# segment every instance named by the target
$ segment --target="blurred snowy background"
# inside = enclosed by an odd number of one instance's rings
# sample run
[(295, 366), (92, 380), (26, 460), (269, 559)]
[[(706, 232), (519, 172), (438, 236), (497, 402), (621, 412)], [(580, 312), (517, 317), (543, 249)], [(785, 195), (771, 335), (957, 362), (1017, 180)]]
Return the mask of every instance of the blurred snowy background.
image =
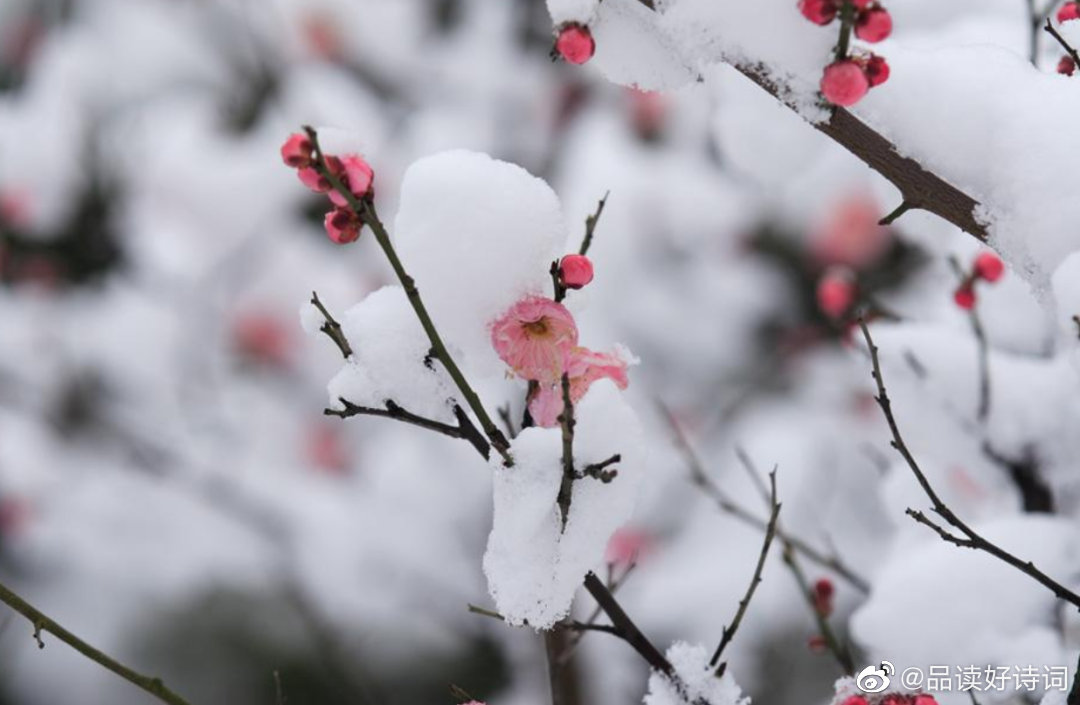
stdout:
[[(836, 626), (867, 664), (1073, 665), (1079, 644), (1077, 621), (1036, 584), (983, 556), (949, 547), (902, 513), (927, 504), (906, 467), (897, 463), (873, 399), (867, 355), (818, 306), (814, 289), (829, 266), (856, 270), (862, 295), (900, 321), (877, 328), (892, 399), (910, 446), (957, 513), (1069, 585), (1077, 585), (1078, 445), (1074, 310), (1041, 302), (1015, 273), (979, 290), (978, 311), (990, 345), (990, 413), (978, 421), (978, 351), (968, 315), (953, 303), (952, 256), (967, 266), (978, 251), (974, 240), (926, 213), (909, 213), (888, 230), (873, 223), (900, 202), (890, 185), (732, 70), (713, 68), (701, 81), (662, 95), (613, 86), (593, 67), (551, 62), (552, 22), (541, 0), (5, 0), (0, 12), (0, 577), (64, 625), (199, 703), (273, 703), (276, 670), (292, 705), (450, 703), (450, 682), (495, 705), (546, 702), (547, 681), (540, 638), (467, 611), (467, 604), (491, 605), (480, 561), (491, 525), (491, 478), (466, 445), (383, 420), (324, 418), (327, 382), (341, 365), (337, 349), (301, 329), (298, 311), (314, 290), (338, 314), (391, 278), (369, 234), (345, 249), (325, 238), (319, 204), (281, 164), (277, 146), (301, 124), (332, 125), (357, 133), (376, 172), (379, 208), (392, 222), (401, 176), (412, 161), (442, 150), (468, 147), (516, 163), (549, 182), (561, 198), (574, 248), (599, 198), (611, 192), (591, 252), (597, 280), (572, 300), (580, 326), (597, 347), (623, 342), (643, 361), (631, 370), (630, 398), (646, 424), (651, 454), (630, 533), (646, 546), (619, 597), (653, 640), (715, 643), (751, 576), (761, 533), (723, 512), (695, 485), (656, 401), (671, 407), (716, 484), (759, 517), (767, 514), (735, 455), (740, 447), (763, 469), (778, 466), (784, 529), (852, 568), (855, 583), (807, 562), (808, 577), (836, 582)], [(818, 627), (776, 553), (730, 657), (743, 690), (763, 705), (828, 702), (839, 667), (811, 645)], [(149, 698), (52, 639), (40, 653), (26, 623), (0, 608), (0, 702), (4, 705), (125, 705)], [(1026, 62), (1031, 34), (1023, 0), (894, 0), (894, 47), (910, 52), (989, 44)], [(624, 643), (598, 633), (582, 639), (576, 662), (585, 702), (608, 705), (641, 701), (646, 668)], [(1051, 75), (1060, 51), (1045, 45), (1041, 70)], [(1057, 292), (1080, 293), (1068, 271), (1054, 281)], [(944, 100), (943, 113), (965, 121), (969, 110)]]

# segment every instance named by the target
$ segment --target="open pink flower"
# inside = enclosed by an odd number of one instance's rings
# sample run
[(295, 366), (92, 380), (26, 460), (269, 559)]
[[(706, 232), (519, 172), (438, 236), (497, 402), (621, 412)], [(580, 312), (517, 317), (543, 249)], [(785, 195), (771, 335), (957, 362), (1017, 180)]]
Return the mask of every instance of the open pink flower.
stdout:
[[(571, 402), (576, 403), (584, 396), (593, 382), (605, 378), (613, 380), (620, 389), (625, 389), (629, 382), (627, 372), (629, 362), (617, 352), (613, 353), (596, 352), (582, 347), (577, 347), (572, 350), (567, 362), (566, 371), (569, 376)], [(558, 417), (562, 413), (564, 404), (560, 375), (553, 380), (542, 382), (530, 399), (528, 407), (535, 423), (542, 427), (552, 427), (558, 425)]]
[(500, 358), (509, 365), (516, 374), (527, 380), (548, 383), (560, 380), (570, 354), (577, 344), (578, 332), (572, 316), (564, 306), (550, 299), (531, 295), (520, 300), (494, 322), (491, 331), (492, 344)]

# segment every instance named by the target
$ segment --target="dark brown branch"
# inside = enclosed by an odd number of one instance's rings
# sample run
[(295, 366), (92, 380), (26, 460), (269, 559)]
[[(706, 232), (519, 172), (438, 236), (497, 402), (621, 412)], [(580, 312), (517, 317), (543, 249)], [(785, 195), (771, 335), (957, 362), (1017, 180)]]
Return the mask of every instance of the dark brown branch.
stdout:
[[(985, 226), (976, 219), (975, 212), (979, 204), (975, 199), (953, 186), (937, 175), (925, 169), (913, 159), (903, 157), (891, 142), (845, 109), (835, 106), (828, 121), (812, 124), (815, 128), (842, 146), (893, 184), (910, 207), (927, 211), (940, 217), (983, 242), (987, 240), (988, 235)], [(788, 96), (791, 92), (789, 88), (770, 77), (764, 64), (734, 63), (733, 67), (786, 106), (799, 114), (799, 108)], [(636, 0), (652, 10), (652, 3), (645, 0)]]
[(570, 391), (569, 374), (563, 373), (561, 380), (561, 386), (563, 409), (558, 418), (561, 427), (562, 443), (562, 476), (557, 501), (560, 513), (562, 529), (565, 530), (569, 515), (572, 499), (572, 486), (577, 476), (574, 465), (573, 451), (574, 431), (575, 424), (574, 411)]
[(325, 321), (319, 329), (336, 344), (344, 358), (348, 359), (352, 354), (352, 350), (349, 342), (345, 336), (341, 326), (338, 322), (329, 312), (321, 302), (316, 292), (312, 292), (311, 305), (315, 306), (324, 317)]
[(777, 501), (776, 480), (776, 470), (770, 473), (771, 492), (770, 496), (771, 510), (770, 518), (766, 529), (762, 547), (753, 575), (744, 597), (740, 600), (737, 611), (730, 627), (725, 626), (719, 643), (710, 660), (710, 667), (717, 667), (716, 676), (722, 676), (726, 667), (726, 662), (721, 663), (720, 658), (724, 650), (734, 637), (746, 612), (756, 590), (761, 581), (763, 568), (776, 532), (781, 504)]
[(450, 437), (467, 440), (487, 460), (490, 456), (490, 446), (483, 435), (460, 406), (454, 404), (453, 411), (459, 425), (454, 426), (409, 412), (391, 400), (385, 402), (385, 409), (361, 406), (342, 398), (338, 401), (343, 405), (343, 409), (324, 408), (324, 415), (338, 417), (344, 419), (362, 415), (389, 418), (406, 423)]
[[(767, 529), (768, 523), (729, 497), (707, 474), (702, 462), (690, 444), (674, 415), (663, 403), (658, 401), (657, 405), (670, 427), (677, 446), (689, 471), (691, 481), (707, 496), (714, 501), (718, 508), (743, 523), (762, 531)], [(831, 571), (864, 594), (869, 594), (870, 588), (868, 581), (860, 576), (837, 557), (826, 555), (799, 538), (784, 531), (782, 527), (777, 527), (776, 535), (785, 546), (789, 545), (797, 552), (812, 562)]]
[(1043, 26), (1043, 30), (1051, 35), (1068, 54), (1073, 60), (1076, 65), (1080, 68), (1080, 55), (1054, 27), (1050, 19), (1046, 19), (1045, 25)]
[[(975, 212), (979, 205), (975, 199), (956, 188), (912, 159), (902, 156), (891, 142), (844, 108), (835, 107), (828, 121), (812, 124), (815, 128), (842, 146), (892, 183), (900, 192), (909, 209), (921, 209), (935, 214), (983, 242), (987, 241), (986, 227), (976, 219)], [(787, 97), (788, 89), (768, 76), (764, 67), (760, 65), (735, 64), (734, 68), (797, 113), (798, 107)]]
[(628, 643), (651, 667), (674, 680), (678, 678), (673, 666), (665, 657), (640, 630), (619, 604), (607, 587), (594, 573), (590, 572), (585, 578), (584, 585), (610, 620), (618, 636)]
[(934, 512), (948, 524), (961, 533), (963, 538), (957, 537), (930, 523), (918, 518), (919, 512), (909, 512), (916, 520), (929, 525), (945, 540), (956, 545), (984, 551), (1031, 577), (1048, 589), (1058, 598), (1080, 609), (1080, 596), (1041, 571), (1031, 562), (1017, 557), (984, 538), (965, 523), (941, 500), (911, 453), (901, 435), (894, 415), (881, 372), (878, 350), (874, 343), (864, 320), (860, 319), (859, 324), (871, 356), (872, 372), (878, 391), (876, 399), (889, 427), (892, 438), (891, 445), (903, 458), (911, 470), (920, 486), (930, 500)]

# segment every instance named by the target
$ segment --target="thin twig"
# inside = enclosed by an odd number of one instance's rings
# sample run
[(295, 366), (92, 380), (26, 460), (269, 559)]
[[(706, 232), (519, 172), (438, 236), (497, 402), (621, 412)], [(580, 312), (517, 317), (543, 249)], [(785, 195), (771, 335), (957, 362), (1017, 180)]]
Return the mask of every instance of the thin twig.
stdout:
[[(672, 411), (658, 400), (657, 405), (667, 421), (690, 474), (691, 481), (716, 504), (719, 509), (745, 524), (762, 531), (767, 529), (768, 523), (729, 497), (708, 475), (700, 458), (690, 444)], [(784, 545), (789, 545), (800, 554), (812, 562), (834, 573), (863, 594), (869, 594), (870, 588), (869, 582), (860, 576), (837, 556), (830, 556), (810, 545), (798, 537), (789, 534), (777, 526), (776, 535)]]
[(453, 411), (459, 425), (454, 426), (409, 412), (391, 400), (385, 401), (385, 409), (357, 405), (343, 398), (339, 398), (339, 402), (343, 405), (343, 409), (324, 408), (324, 415), (345, 419), (362, 415), (389, 418), (442, 434), (452, 438), (467, 440), (486, 460), (490, 457), (490, 445), (461, 407), (454, 404)]
[(734, 637), (741, 623), (756, 590), (762, 579), (762, 573), (768, 553), (776, 533), (777, 525), (781, 506), (777, 499), (776, 480), (776, 471), (774, 470), (769, 474), (771, 491), (770, 500), (772, 508), (763, 543), (753, 575), (744, 597), (740, 600), (738, 608), (730, 627), (724, 626), (721, 639), (710, 660), (710, 667), (716, 667), (716, 677), (722, 676), (726, 668), (726, 662), (720, 662), (720, 658), (725, 648)]
[(0, 583), (0, 601), (7, 605), (29, 621), (33, 626), (33, 635), (40, 648), (45, 648), (41, 633), (49, 633), (84, 656), (169, 705), (189, 705), (188, 701), (165, 686), (160, 678), (145, 676), (124, 665), (76, 636), (37, 609), (4, 585)]
[(606, 205), (610, 192), (609, 190), (599, 202), (595, 212), (586, 218), (585, 234), (579, 250), (579, 254), (586, 255), (592, 244), (595, 229)]
[(1080, 55), (1054, 27), (1050, 19), (1046, 19), (1045, 25), (1043, 27), (1044, 31), (1050, 34), (1070, 56), (1078, 67), (1080, 67)]
[(841, 18), (839, 40), (835, 52), (835, 61), (841, 61), (847, 59), (850, 48), (850, 41), (855, 19), (855, 7), (852, 0), (844, 0), (840, 10), (840, 20)]
[(1017, 557), (981, 536), (958, 517), (939, 497), (908, 448), (901, 434), (891, 406), (881, 371), (878, 349), (873, 341), (865, 321), (860, 318), (859, 324), (869, 351), (872, 365), (872, 375), (878, 390), (876, 399), (889, 427), (892, 438), (891, 445), (903, 458), (911, 470), (921, 488), (930, 500), (933, 511), (947, 523), (962, 534), (963, 538), (952, 535), (926, 520), (919, 519), (920, 512), (908, 512), (915, 520), (933, 527), (943, 539), (958, 546), (984, 551), (1028, 575), (1047, 588), (1058, 598), (1080, 609), (1080, 596), (1041, 571), (1030, 561), (1026, 561)]
[(912, 204), (905, 200), (895, 209), (880, 219), (877, 225), (884, 226), (888, 226), (895, 222), (901, 216), (913, 208)]
[(513, 466), (513, 460), (509, 450), (509, 443), (487, 413), (477, 394), (470, 385), (446, 347), (428, 312), (413, 278), (407, 273), (394, 248), (388, 232), (378, 215), (373, 201), (369, 198), (359, 199), (327, 168), (324, 155), (319, 144), (317, 132), (308, 125), (304, 129), (312, 143), (316, 169), (346, 201), (349, 206), (362, 221), (371, 228), (379, 245), (390, 264), (429, 340), (435, 357), (441, 362), (465, 400), (466, 404), (478, 420), (491, 446), (500, 454), (506, 466)]
[(321, 302), (316, 292), (313, 291), (310, 303), (317, 308), (320, 313), (324, 316), (325, 321), (319, 329), (325, 334), (335, 343), (341, 352), (343, 357), (347, 359), (352, 356), (353, 351), (349, 342), (344, 334), (341, 326), (337, 320), (333, 317)]
[[(979, 394), (977, 403), (976, 418), (981, 423), (985, 423), (990, 411), (990, 397), (991, 393), (989, 363), (989, 346), (986, 334), (976, 307), (974, 306), (968, 310), (968, 315), (977, 347), (978, 377), (979, 382), (978, 386)], [(965, 273), (958, 259), (954, 256), (950, 256), (949, 261), (951, 267), (960, 281), (960, 286), (973, 286), (973, 276)]]
[(791, 547), (784, 545), (783, 559), (797, 583), (800, 592), (806, 601), (815, 620), (819, 631), (827, 648), (834, 657), (845, 674), (853, 676), (855, 669), (854, 660), (847, 646), (841, 643), (831, 626), (825, 614), (818, 608), (813, 591)]

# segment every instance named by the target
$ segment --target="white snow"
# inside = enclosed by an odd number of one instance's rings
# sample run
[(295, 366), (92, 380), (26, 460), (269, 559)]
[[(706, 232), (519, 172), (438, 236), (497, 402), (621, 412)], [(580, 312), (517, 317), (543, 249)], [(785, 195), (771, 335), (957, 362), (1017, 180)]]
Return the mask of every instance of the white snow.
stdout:
[(574, 455), (577, 470), (620, 453), (622, 459), (613, 466), (619, 474), (608, 484), (589, 477), (575, 481), (565, 533), (561, 531), (561, 522), (556, 502), (562, 475), (562, 452), (561, 429), (526, 428), (515, 440), (512, 447), (516, 465), (509, 468), (494, 463), (494, 519), (484, 563), (490, 592), (500, 613), (512, 624), (526, 624), (538, 629), (549, 627), (568, 613), (574, 594), (588, 571), (600, 567), (608, 539), (630, 517), (644, 466), (644, 451), (639, 423), (615, 385), (606, 379), (594, 384), (575, 409), (576, 425)]
[(343, 332), (354, 353), (328, 385), (331, 408), (344, 408), (339, 400), (343, 398), (353, 404), (383, 409), (387, 401), (392, 401), (411, 413), (453, 424), (451, 381), (439, 365), (425, 366), (424, 361), (430, 349), (430, 344), (401, 287), (392, 284), (370, 294), (362, 301), (347, 311), (341, 321)]
[(685, 705), (703, 700), (711, 705), (749, 705), (750, 699), (745, 697), (729, 671), (720, 678), (715, 677), (715, 669), (709, 667), (710, 652), (702, 645), (676, 641), (666, 652), (666, 657), (673, 667), (686, 689), (684, 697), (667, 676), (655, 670), (649, 678), (648, 691), (643, 700), (645, 705)]
[(520, 167), (475, 152), (451, 151), (419, 160), (410, 167), (403, 180), (394, 236), (401, 259), (413, 278), (442, 336), (464, 357), (458, 362), (479, 375), (489, 375), (503, 369), (490, 343), (488, 328), (491, 321), (524, 295), (550, 289), (549, 266), (559, 255), (567, 236), (558, 198), (549, 186)]

